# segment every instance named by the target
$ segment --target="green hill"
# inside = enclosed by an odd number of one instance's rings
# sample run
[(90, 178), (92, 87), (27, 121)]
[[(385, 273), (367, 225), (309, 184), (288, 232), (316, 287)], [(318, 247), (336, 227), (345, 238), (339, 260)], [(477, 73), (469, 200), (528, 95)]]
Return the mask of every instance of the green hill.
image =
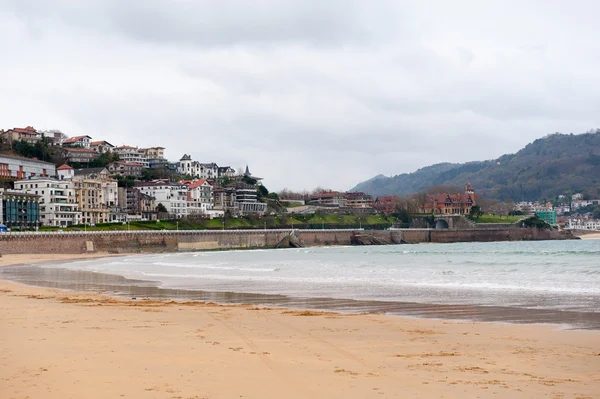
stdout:
[(379, 176), (357, 185), (350, 191), (362, 191), (375, 196), (388, 194), (407, 195), (422, 191), (430, 187), (439, 185), (461, 187), (466, 183), (471, 183), (476, 191), (489, 198), (518, 201), (542, 199), (575, 192), (583, 192), (594, 197), (600, 197), (600, 128), (595, 131), (578, 135), (555, 133), (534, 141), (516, 153), (504, 155), (494, 160), (478, 161), (461, 164), (442, 163), (422, 168), (414, 172), (388, 177)]

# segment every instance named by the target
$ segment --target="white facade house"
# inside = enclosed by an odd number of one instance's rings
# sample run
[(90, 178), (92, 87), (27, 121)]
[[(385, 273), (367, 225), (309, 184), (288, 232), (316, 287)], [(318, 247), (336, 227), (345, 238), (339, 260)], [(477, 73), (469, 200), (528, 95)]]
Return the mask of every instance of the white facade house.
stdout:
[(181, 181), (187, 188), (187, 199), (188, 215), (201, 214), (206, 215), (208, 210), (213, 209), (213, 187), (206, 179), (194, 180)]
[(586, 219), (569, 219), (565, 227), (568, 229), (575, 229), (600, 231), (600, 220), (592, 219), (584, 220)]
[(61, 180), (70, 180), (74, 178), (75, 174), (75, 173), (74, 169), (70, 166), (66, 164), (63, 164), (57, 168), (58, 179)]
[(187, 194), (188, 190), (186, 186), (179, 183), (175, 183), (165, 180), (160, 179), (136, 184), (134, 188), (139, 190), (144, 194), (154, 197), (156, 206), (162, 204), (166, 209), (169, 214), (179, 218), (186, 217), (188, 213), (187, 210)]
[(134, 163), (141, 164), (143, 168), (148, 168), (148, 161), (146, 157), (146, 151), (137, 147), (129, 146), (124, 145), (124, 146), (115, 147), (112, 151), (118, 154), (121, 161), (128, 163)]
[(64, 227), (80, 223), (81, 217), (76, 199), (75, 192), (71, 181), (64, 181), (48, 178), (34, 178), (14, 182), (15, 189), (29, 193), (40, 195), (39, 206), (40, 222), (42, 225)]
[(82, 136), (75, 136), (67, 139), (62, 142), (63, 147), (64, 146), (73, 147), (77, 147), (89, 149), (92, 141), (92, 137), (85, 135)]
[(201, 163), (197, 161), (192, 160), (191, 155), (187, 154), (184, 154), (177, 164), (177, 172), (182, 175), (186, 175), (190, 176), (194, 178), (203, 179), (215, 179), (219, 177), (219, 168), (217, 164), (213, 163)]

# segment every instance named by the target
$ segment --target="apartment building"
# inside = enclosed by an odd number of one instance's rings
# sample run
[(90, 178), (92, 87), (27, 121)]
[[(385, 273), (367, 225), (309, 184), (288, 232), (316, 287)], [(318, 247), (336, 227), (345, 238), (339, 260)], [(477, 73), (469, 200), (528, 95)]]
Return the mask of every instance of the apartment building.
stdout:
[(79, 208), (71, 181), (62, 181), (57, 179), (40, 177), (33, 177), (26, 180), (19, 180), (14, 183), (15, 190), (25, 192), (31, 194), (39, 195), (39, 220), (42, 225), (64, 227), (80, 223), (80, 217)]
[(88, 148), (72, 147), (63, 147), (63, 155), (66, 161), (69, 163), (87, 164), (94, 160), (98, 158), (100, 154), (93, 150)]
[(4, 155), (0, 155), (0, 178), (6, 178), (27, 179), (27, 178), (40, 176), (45, 177), (52, 177), (56, 176), (56, 166), (51, 163), (27, 158)]
[(39, 214), (39, 204), (40, 196), (35, 194), (29, 193), (22, 191), (7, 190), (0, 188), (0, 222), (10, 229), (19, 228), (36, 228), (40, 225)]
[(165, 207), (167, 211), (172, 217), (179, 218), (187, 216), (187, 187), (180, 183), (171, 182), (165, 179), (158, 179), (153, 181), (136, 183), (135, 188), (142, 192), (142, 193), (155, 198), (155, 203), (157, 207), (161, 204)]
[(113, 150), (115, 146), (108, 142), (104, 140), (100, 140), (102, 141), (94, 141), (90, 143), (90, 148), (96, 152), (100, 154), (103, 154), (109, 152)]
[(104, 204), (103, 187), (103, 180), (84, 178), (79, 177), (77, 176), (71, 181), (75, 192), (75, 197), (81, 216), (81, 223), (93, 225), (100, 223), (106, 223), (111, 219), (109, 218), (110, 208)]
[(140, 149), (136, 147), (124, 145), (125, 146), (119, 146), (114, 148), (113, 151), (119, 155), (119, 159), (124, 162), (141, 164), (144, 168), (148, 168), (148, 163), (144, 149)]
[(125, 177), (129, 176), (134, 177), (140, 177), (142, 174), (143, 165), (139, 163), (134, 163), (122, 161), (116, 161), (107, 165), (107, 169), (109, 170), (110, 175), (119, 175)]

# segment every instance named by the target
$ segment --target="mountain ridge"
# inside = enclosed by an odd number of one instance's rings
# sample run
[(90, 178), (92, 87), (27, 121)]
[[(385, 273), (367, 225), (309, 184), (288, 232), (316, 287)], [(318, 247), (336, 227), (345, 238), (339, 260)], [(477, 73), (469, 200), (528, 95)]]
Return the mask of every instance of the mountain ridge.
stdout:
[(349, 191), (361, 191), (375, 196), (384, 195), (395, 195), (404, 196), (423, 191), (432, 186), (440, 185), (462, 187), (466, 183), (472, 184), (477, 191), (486, 197), (501, 200), (530, 201), (553, 197), (560, 194), (585, 191), (591, 196), (600, 195), (600, 128), (596, 130), (576, 135), (556, 133), (535, 140), (513, 154), (505, 154), (493, 160), (477, 161), (462, 163), (452, 163), (444, 162), (424, 167), (410, 173), (405, 173), (391, 177), (373, 178), (358, 184)]

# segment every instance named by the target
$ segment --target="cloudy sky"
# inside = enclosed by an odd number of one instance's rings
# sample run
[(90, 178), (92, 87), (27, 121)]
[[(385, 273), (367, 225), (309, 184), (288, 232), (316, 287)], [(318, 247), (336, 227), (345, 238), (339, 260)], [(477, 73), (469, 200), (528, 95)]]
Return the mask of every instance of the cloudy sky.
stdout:
[(517, 150), (532, 140), (556, 131), (577, 133), (600, 126), (600, 29), (598, 23), (600, 3), (594, 0), (497, 1), (463, 0), (446, 1), (258, 0), (139, 0), (0, 0), (0, 129), (32, 125), (38, 129), (59, 129), (71, 136), (84, 134), (119, 145), (163, 145), (172, 162), (189, 152), (196, 160), (240, 167), (249, 164), (252, 172), (264, 178), (269, 189), (310, 189), (316, 186), (345, 190), (377, 174), (398, 174), (437, 162), (488, 159)]

